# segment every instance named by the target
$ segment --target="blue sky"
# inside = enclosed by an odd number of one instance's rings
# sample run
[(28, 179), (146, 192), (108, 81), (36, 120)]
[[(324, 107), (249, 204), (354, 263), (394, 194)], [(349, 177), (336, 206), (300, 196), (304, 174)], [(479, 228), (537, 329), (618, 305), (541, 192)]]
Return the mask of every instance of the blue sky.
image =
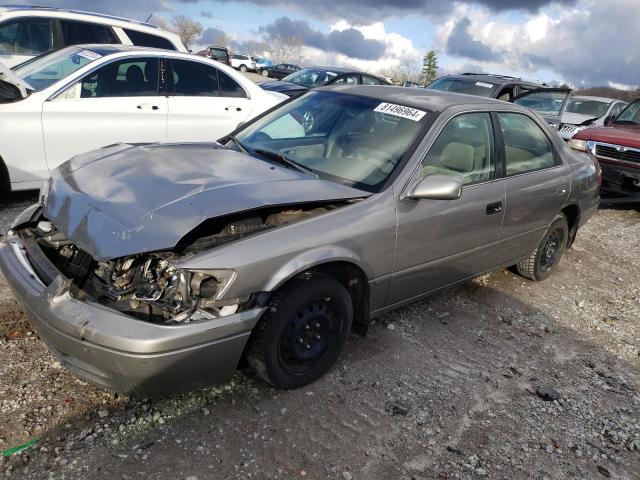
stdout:
[(367, 0), (251, 0), (229, 1), (193, 0), (107, 0), (90, 4), (84, 0), (42, 0), (47, 5), (102, 11), (144, 20), (152, 13), (170, 20), (173, 15), (182, 14), (200, 22), (204, 28), (213, 28), (226, 32), (237, 46), (247, 41), (266, 41), (267, 47), (270, 35), (276, 32), (294, 35), (303, 40), (304, 45), (301, 61), (306, 64), (321, 63), (356, 66), (376, 73), (391, 70), (419, 68), (420, 60), (426, 50), (435, 49), (438, 54), (441, 72), (482, 71), (520, 76), (533, 80), (569, 83), (576, 86), (605, 85), (634, 88), (640, 84), (640, 27), (640, 0), (460, 0), (451, 2), (439, 0), (378, 0), (374, 3)]

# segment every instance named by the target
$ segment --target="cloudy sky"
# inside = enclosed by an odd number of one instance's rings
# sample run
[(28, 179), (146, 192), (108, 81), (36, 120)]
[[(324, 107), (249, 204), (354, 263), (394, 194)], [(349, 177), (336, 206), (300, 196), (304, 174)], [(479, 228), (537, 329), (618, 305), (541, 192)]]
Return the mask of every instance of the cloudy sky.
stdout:
[(103, 0), (95, 3), (87, 0), (39, 0), (41, 4), (107, 12), (144, 20), (152, 13), (168, 18), (176, 14), (183, 14), (199, 21), (211, 33), (222, 29), (238, 43), (265, 38), (272, 32), (293, 33), (304, 41), (304, 64), (352, 65), (373, 72), (405, 62), (419, 62), (426, 50), (436, 49), (442, 72), (483, 71), (521, 76), (531, 80), (568, 83), (575, 86), (609, 85), (624, 88), (636, 88), (640, 82), (640, 0), (475, 0), (471, 1), (425, 0), (232, 0)]

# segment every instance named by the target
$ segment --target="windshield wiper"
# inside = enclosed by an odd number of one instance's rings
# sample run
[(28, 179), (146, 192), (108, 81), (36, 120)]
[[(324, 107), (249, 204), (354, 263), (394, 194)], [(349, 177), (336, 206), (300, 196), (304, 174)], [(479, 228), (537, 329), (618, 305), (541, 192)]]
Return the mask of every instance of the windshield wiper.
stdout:
[(269, 150), (259, 148), (254, 150), (255, 153), (273, 160), (282, 165), (299, 171), (303, 173), (311, 174), (317, 177), (318, 175), (311, 169), (289, 159), (281, 153)]

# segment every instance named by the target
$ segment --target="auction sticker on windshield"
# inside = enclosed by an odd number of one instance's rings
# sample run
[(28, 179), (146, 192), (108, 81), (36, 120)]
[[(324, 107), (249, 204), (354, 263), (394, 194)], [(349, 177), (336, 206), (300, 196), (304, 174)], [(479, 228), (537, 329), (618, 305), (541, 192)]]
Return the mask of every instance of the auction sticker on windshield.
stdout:
[(400, 105), (387, 103), (382, 103), (376, 107), (373, 111), (391, 115), (415, 121), (420, 121), (427, 112), (420, 110)]
[(481, 82), (475, 82), (475, 85), (478, 86), (486, 88), (492, 88), (495, 86), (492, 84)]
[(87, 50), (83, 50), (77, 53), (77, 55), (78, 55), (92, 61), (96, 60), (102, 57), (98, 54), (94, 52)]

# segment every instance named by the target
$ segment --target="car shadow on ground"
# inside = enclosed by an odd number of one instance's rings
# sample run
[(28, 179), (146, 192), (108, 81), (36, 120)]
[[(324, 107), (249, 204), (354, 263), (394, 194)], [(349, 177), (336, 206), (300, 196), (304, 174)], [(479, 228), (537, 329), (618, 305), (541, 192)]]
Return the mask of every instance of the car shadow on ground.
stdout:
[[(639, 438), (640, 372), (638, 366), (621, 359), (555, 317), (542, 305), (538, 308), (512, 293), (520, 279), (507, 272), (499, 272), (448, 290), (378, 318), (366, 339), (352, 336), (340, 363), (327, 375), (308, 387), (292, 391), (276, 391), (243, 370), (229, 385), (164, 399), (137, 401), (113, 400), (78, 413), (42, 435), (41, 450), (30, 450), (28, 462), (14, 473), (41, 479), (51, 471), (66, 478), (101, 479), (107, 471), (112, 478), (331, 478), (399, 479), (488, 477), (493, 478), (638, 478)], [(535, 393), (538, 387), (548, 387), (558, 392), (558, 401), (546, 401)], [(82, 397), (87, 387), (78, 386), (75, 395)]]

